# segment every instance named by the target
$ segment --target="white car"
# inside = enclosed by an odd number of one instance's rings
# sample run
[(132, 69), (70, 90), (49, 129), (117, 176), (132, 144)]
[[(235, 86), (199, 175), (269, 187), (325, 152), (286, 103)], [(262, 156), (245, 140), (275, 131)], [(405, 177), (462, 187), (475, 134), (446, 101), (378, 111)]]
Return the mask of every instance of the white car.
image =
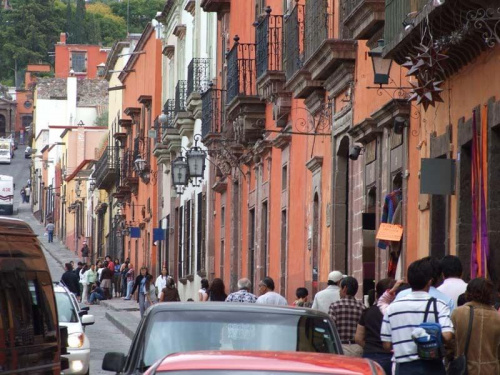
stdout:
[(68, 354), (63, 356), (69, 359), (69, 368), (64, 371), (64, 375), (69, 374), (89, 374), (90, 352), (90, 343), (85, 331), (85, 326), (94, 324), (95, 320), (94, 316), (88, 314), (88, 310), (80, 308), (75, 296), (66, 288), (59, 284), (55, 284), (54, 289), (58, 313), (59, 326), (66, 326), (68, 330), (68, 346), (67, 348)]

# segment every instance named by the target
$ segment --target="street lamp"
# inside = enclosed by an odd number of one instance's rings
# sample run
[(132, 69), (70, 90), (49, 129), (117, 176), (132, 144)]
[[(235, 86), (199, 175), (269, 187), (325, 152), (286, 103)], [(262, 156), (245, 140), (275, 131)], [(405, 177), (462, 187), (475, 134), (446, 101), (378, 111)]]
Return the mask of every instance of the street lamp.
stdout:
[(146, 161), (139, 156), (138, 156), (134, 163), (135, 168), (138, 173), (141, 174), (143, 173), (146, 167)]
[(389, 83), (389, 79), (390, 71), (392, 63), (392, 59), (383, 58), (382, 53), (384, 46), (384, 40), (380, 39), (378, 42), (378, 46), (367, 53), (372, 58), (372, 63), (374, 74), (374, 83), (381, 85)]
[(78, 181), (75, 188), (75, 192), (77, 197), (79, 198), (81, 194), (80, 181)]
[(198, 134), (194, 136), (195, 144), (191, 149), (186, 152), (186, 156), (189, 169), (189, 177), (196, 180), (204, 177), (204, 173), (206, 160), (206, 151), (202, 150), (198, 145), (198, 142), (201, 137), (202, 136)]
[(172, 182), (175, 187), (183, 187), (188, 184), (189, 174), (189, 167), (185, 157), (179, 155), (172, 163)]
[(159, 123), (163, 126), (165, 126), (165, 125), (168, 121), (168, 116), (163, 112), (159, 115), (158, 119)]
[(92, 193), (94, 191), (96, 187), (96, 183), (95, 180), (91, 180), (90, 185), (89, 183), (89, 188)]

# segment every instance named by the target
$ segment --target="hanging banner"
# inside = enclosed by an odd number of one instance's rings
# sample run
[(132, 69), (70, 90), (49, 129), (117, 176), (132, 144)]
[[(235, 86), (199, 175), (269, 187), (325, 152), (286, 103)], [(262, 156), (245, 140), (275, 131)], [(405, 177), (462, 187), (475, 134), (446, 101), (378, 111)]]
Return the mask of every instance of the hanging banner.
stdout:
[(154, 228), (153, 231), (153, 242), (159, 241), (163, 241), (164, 239), (164, 234), (165, 230), (161, 228)]
[(380, 240), (391, 241), (400, 242), (403, 234), (403, 227), (400, 225), (396, 225), (385, 223), (381, 223), (378, 230), (376, 237), (376, 239)]
[(140, 234), (141, 231), (139, 227), (130, 227), (130, 237), (133, 238), (139, 238), (141, 237)]

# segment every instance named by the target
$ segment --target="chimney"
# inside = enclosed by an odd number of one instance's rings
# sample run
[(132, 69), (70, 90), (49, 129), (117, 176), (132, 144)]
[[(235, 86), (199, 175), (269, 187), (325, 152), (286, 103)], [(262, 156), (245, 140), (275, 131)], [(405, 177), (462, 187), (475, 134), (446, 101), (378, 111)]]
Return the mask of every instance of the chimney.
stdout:
[(60, 44), (66, 44), (67, 38), (67, 34), (63, 32), (64, 33), (60, 33)]

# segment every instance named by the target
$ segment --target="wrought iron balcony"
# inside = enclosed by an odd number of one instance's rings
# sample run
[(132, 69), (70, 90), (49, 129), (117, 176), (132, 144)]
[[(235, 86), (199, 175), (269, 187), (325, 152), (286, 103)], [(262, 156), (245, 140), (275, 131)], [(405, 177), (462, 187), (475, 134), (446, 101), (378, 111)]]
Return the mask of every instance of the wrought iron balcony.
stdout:
[(342, 0), (343, 16), (344, 25), (352, 32), (352, 38), (359, 40), (367, 40), (378, 34), (379, 31), (384, 27), (385, 11), (385, 0)]
[(305, 31), (305, 60), (307, 60), (313, 56), (325, 40), (334, 38), (334, 21), (333, 4), (332, 4), (326, 0), (306, 0), (305, 22), (306, 26)]
[(153, 150), (153, 154), (157, 159), (158, 163), (162, 162), (165, 157), (165, 156), (169, 156), (168, 153), (167, 146), (163, 144), (163, 137), (164, 131), (165, 133), (164, 127), (160, 122), (158, 117), (157, 117), (154, 122), (154, 128), (156, 133), (154, 149)]
[(175, 113), (181, 112), (185, 112), (186, 110), (187, 88), (187, 81), (183, 80), (179, 80), (176, 86), (175, 93)]
[(95, 177), (96, 175), (96, 184), (97, 188), (107, 190), (112, 187), (119, 173), (119, 147), (113, 146), (108, 146), (105, 150), (96, 164)]
[(225, 12), (229, 11), (230, 7), (230, 0), (201, 0), (200, 7), (206, 12)]
[(222, 102), (223, 96), (223, 91), (212, 87), (202, 94), (202, 139), (205, 144), (209, 144), (211, 140), (216, 138), (222, 131), (223, 106)]
[(284, 36), (285, 46), (283, 63), (285, 68), (286, 79), (289, 79), (302, 68), (304, 61), (304, 44), (305, 32), (304, 28), (305, 14), (305, 9), (304, 5), (296, 4), (290, 14), (285, 18), (284, 27)]
[(193, 58), (188, 66), (187, 85), (187, 94), (186, 94), (188, 98), (194, 92), (201, 94), (203, 92), (207, 90), (211, 81), (210, 66), (210, 58)]
[(239, 37), (235, 36), (234, 40), (235, 42), (233, 47), (227, 55), (227, 103), (229, 103), (238, 96), (257, 96), (256, 81), (256, 53), (255, 44), (251, 43), (239, 43)]
[(114, 193), (114, 197), (119, 200), (125, 200), (129, 197), (131, 192), (136, 192), (137, 190), (138, 178), (134, 176), (135, 172), (133, 166), (134, 166), (133, 151), (127, 149), (123, 154), (121, 159), (118, 178), (115, 179), (116, 183), (116, 192)]
[(163, 108), (163, 112), (167, 117), (167, 122), (163, 124), (162, 125), (163, 134), (165, 133), (165, 129), (168, 128), (174, 128), (175, 126), (174, 122), (175, 120), (176, 107), (175, 104), (175, 99), (168, 99), (164, 104)]

